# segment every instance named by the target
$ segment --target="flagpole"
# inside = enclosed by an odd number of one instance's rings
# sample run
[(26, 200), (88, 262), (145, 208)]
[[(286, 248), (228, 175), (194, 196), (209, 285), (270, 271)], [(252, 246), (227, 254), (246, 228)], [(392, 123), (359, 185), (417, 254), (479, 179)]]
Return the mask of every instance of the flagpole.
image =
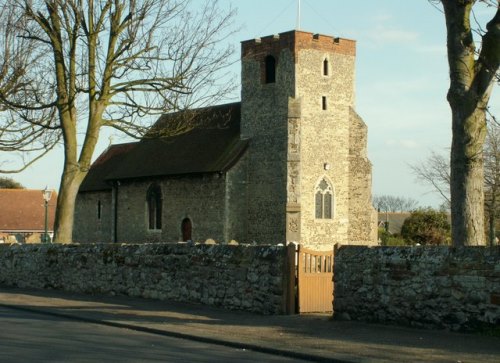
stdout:
[(300, 26), (301, 8), (301, 0), (298, 0), (297, 7), (297, 12), (296, 29), (299, 30), (300, 30)]

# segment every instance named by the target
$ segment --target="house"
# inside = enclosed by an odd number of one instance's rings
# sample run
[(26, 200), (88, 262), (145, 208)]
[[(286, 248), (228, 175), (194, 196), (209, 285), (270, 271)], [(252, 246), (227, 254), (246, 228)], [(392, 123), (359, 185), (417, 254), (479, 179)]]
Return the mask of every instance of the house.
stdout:
[[(377, 241), (377, 215), (371, 204), (371, 164), (367, 156), (367, 127), (355, 111), (355, 41), (301, 31), (291, 31), (242, 42), (241, 102), (190, 111), (194, 127), (188, 132), (170, 138), (146, 138), (138, 142), (111, 146), (94, 162), (78, 193), (75, 213), (74, 242), (145, 242), (202, 241), (213, 239), (219, 242), (274, 243), (297, 242), (316, 249), (331, 249), (332, 243), (372, 245)], [(186, 118), (186, 112), (162, 116), (152, 129), (159, 130)]]
[[(0, 189), (0, 243), (38, 243), (42, 241), (45, 230), (45, 201), (43, 197), (43, 190), (18, 189)], [(57, 198), (57, 193), (53, 192), (47, 206), (47, 230), (50, 237), (53, 237), (55, 215)]]
[(384, 228), (392, 235), (399, 235), (405, 220), (411, 215), (411, 212), (378, 212), (379, 228)]

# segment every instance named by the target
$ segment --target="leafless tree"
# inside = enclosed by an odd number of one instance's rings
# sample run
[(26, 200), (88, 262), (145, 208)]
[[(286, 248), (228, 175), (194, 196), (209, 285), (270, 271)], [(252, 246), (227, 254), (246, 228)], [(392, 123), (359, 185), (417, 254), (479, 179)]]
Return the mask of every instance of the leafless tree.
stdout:
[[(447, 97), (452, 113), (452, 139), (450, 164), (451, 168), (450, 179), (452, 226), (452, 238), (454, 246), (473, 245), (484, 245), (484, 202), (483, 147), (486, 135), (486, 112), (493, 85), (498, 78), (498, 71), (500, 63), (500, 0), (429, 0), (434, 4), (441, 4), (446, 22), (447, 32), (447, 49), (450, 74), (450, 85)], [(480, 24), (475, 28), (474, 8), (483, 5), (488, 6), (492, 11), (492, 19), (484, 26)], [(477, 53), (475, 38), (481, 37), (481, 45)]]
[(380, 211), (387, 212), (409, 212), (415, 210), (418, 206), (418, 202), (412, 198), (406, 197), (387, 195), (377, 195), (373, 197), (373, 203), (375, 208)]
[(496, 234), (496, 223), (498, 219), (500, 194), (500, 126), (493, 117), (493, 122), (489, 123), (488, 132), (486, 139), (484, 151), (484, 174), (485, 196), (485, 207), (488, 218), (488, 234), (489, 244), (491, 245), (495, 244)]
[[(203, 4), (185, 0), (0, 0), (17, 22), (6, 30), (10, 38), (17, 40), (1, 50), (0, 59), (7, 59), (7, 74), (3, 76), (3, 84), (9, 84), (11, 78), (13, 86), (0, 88), (0, 105), (8, 111), (7, 124), (45, 130), (43, 135), (54, 135), (49, 141), (61, 135), (64, 151), (64, 164), (57, 204), (54, 242), (72, 242), (72, 235), (75, 200), (80, 185), (88, 171), (101, 129), (110, 127), (135, 137), (144, 135), (158, 115), (222, 101), (231, 90), (232, 82), (227, 82), (225, 69), (232, 61), (233, 47), (221, 47), (221, 42), (232, 33), (233, 10), (222, 11), (217, 0), (208, 0)], [(148, 136), (167, 136), (183, 132), (192, 127), (185, 122), (168, 128), (167, 133)]]
[(423, 162), (419, 164), (410, 165), (410, 167), (419, 182), (430, 185), (432, 187), (432, 191), (438, 193), (446, 205), (450, 206), (450, 168), (449, 159), (442, 154), (440, 154), (432, 150), (430, 156)]
[[(498, 204), (500, 197), (500, 126), (496, 121), (494, 117), (490, 117), (488, 122), (487, 133), (484, 146), (484, 206), (487, 216), (489, 230), (488, 237), (489, 243), (493, 245), (496, 234), (495, 228), (498, 217), (500, 207)], [(450, 200), (450, 165), (448, 159), (442, 154), (432, 151), (429, 157), (419, 164), (410, 166), (418, 181), (431, 186), (431, 190), (439, 194), (447, 206), (449, 206)]]
[[(19, 112), (19, 117), (15, 117), (15, 111), (7, 104), (0, 102), (0, 152), (4, 155), (9, 155), (8, 161), (3, 158), (0, 164), (0, 173), (6, 174), (20, 172), (48, 153), (56, 144), (59, 140), (60, 132), (55, 132), (51, 125), (55, 115), (54, 111), (37, 109), (33, 107), (26, 108), (23, 112)], [(12, 30), (22, 28), (25, 24), (24, 19), (16, 17), (16, 10), (4, 2), (0, 2), (0, 56), (0, 93), (13, 100), (20, 96), (33, 80), (24, 76), (26, 70), (30, 65), (30, 60), (37, 57), (36, 50), (31, 48), (32, 44), (25, 39), (20, 37)], [(36, 117), (37, 123), (24, 122)]]

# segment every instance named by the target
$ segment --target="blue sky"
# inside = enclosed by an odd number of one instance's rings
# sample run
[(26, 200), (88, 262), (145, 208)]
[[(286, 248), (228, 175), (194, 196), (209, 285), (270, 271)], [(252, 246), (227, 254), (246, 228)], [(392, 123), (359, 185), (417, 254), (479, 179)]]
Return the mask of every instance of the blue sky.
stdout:
[[(449, 81), (445, 46), (446, 42), (445, 23), (443, 14), (426, 0), (360, 0), (356, 1), (334, 0), (301, 0), (301, 30), (343, 37), (357, 40), (356, 82), (357, 86), (356, 109), (368, 126), (368, 153), (373, 165), (373, 193), (411, 197), (419, 201), (422, 206), (438, 206), (441, 202), (436, 195), (429, 192), (429, 188), (417, 183), (408, 165), (424, 160), (432, 150), (446, 152), (451, 142), (451, 118), (446, 96)], [(220, 0), (223, 7), (231, 5), (239, 10), (234, 23), (242, 29), (231, 39), (239, 53), (239, 41), (296, 29), (297, 0)], [(20, 174), (11, 176), (29, 188), (40, 189), (45, 187), (58, 188), (62, 164), (62, 148), (60, 147), (35, 166)], [(493, 113), (500, 116), (500, 92), (496, 86), (490, 102)], [(475, 13), (479, 19), (489, 19), (495, 10), (482, 8)], [(104, 135), (94, 156), (98, 156), (108, 145), (109, 139)], [(233, 72), (238, 73), (240, 68), (236, 65)]]

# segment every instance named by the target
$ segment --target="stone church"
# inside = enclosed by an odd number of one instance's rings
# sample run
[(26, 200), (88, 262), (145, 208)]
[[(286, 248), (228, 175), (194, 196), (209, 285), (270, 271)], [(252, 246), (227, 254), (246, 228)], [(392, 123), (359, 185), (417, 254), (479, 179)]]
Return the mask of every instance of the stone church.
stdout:
[[(355, 111), (355, 41), (300, 31), (291, 31), (242, 42), (241, 102), (194, 110), (198, 126), (178, 136), (166, 138), (149, 138), (133, 143), (112, 145), (95, 161), (81, 187), (77, 198), (74, 234), (74, 242), (164, 242), (187, 241), (202, 242), (210, 238), (222, 244), (234, 240), (242, 243), (276, 244), (293, 241), (317, 249), (331, 249), (332, 244), (376, 244), (377, 215), (371, 203), (371, 164), (367, 157), (367, 127)], [(169, 114), (160, 118), (155, 127), (160, 128), (183, 115)]]

